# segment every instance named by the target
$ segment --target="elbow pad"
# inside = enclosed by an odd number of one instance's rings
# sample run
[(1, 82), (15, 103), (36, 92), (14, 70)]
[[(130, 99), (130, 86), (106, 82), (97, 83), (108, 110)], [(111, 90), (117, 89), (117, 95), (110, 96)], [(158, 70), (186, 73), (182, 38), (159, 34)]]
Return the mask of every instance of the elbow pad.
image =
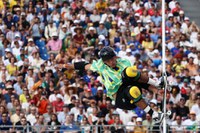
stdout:
[(85, 70), (85, 65), (90, 64), (85, 62), (86, 61), (82, 61), (80, 62), (75, 62), (74, 64), (74, 68), (77, 70)]

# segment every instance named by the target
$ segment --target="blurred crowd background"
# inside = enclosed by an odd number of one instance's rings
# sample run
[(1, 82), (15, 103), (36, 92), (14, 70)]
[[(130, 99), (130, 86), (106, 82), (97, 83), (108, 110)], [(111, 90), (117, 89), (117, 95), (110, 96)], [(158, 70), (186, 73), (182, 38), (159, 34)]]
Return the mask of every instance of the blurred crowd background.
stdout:
[[(111, 46), (116, 52), (119, 57), (129, 59), (132, 64), (137, 66), (138, 70), (157, 81), (162, 77), (162, 33), (161, 0), (66, 0), (0, 0), (0, 131), (24, 130), (30, 132), (50, 130), (54, 133), (54, 130), (61, 130), (71, 131), (80, 129), (80, 125), (84, 126), (84, 132), (94, 132), (90, 126), (93, 125), (100, 125), (97, 132), (104, 133), (125, 132), (146, 132), (154, 128), (154, 124), (150, 115), (138, 108), (128, 111), (115, 108), (113, 101), (106, 96), (106, 90), (101, 82), (101, 78), (98, 74), (91, 71), (77, 71), (65, 68), (61, 68), (60, 64), (71, 63), (82, 61), (86, 61), (90, 62), (99, 59), (99, 51), (105, 46)], [(199, 28), (184, 12), (179, 3), (175, 0), (166, 0), (165, 6), (166, 28), (166, 69), (168, 80), (172, 90), (167, 92), (167, 107), (172, 113), (167, 121), (173, 131), (196, 131), (200, 122), (200, 42), (200, 33)], [(163, 96), (159, 95), (143, 90), (143, 96), (153, 109), (158, 111), (162, 109), (162, 104)], [(17, 127), (19, 125), (23, 126), (30, 125), (35, 127), (27, 128)], [(16, 125), (17, 128), (4, 126)], [(102, 125), (110, 125), (110, 127), (105, 127)], [(46, 127), (39, 127), (46, 124)], [(130, 125), (128, 126), (118, 126), (120, 125)]]

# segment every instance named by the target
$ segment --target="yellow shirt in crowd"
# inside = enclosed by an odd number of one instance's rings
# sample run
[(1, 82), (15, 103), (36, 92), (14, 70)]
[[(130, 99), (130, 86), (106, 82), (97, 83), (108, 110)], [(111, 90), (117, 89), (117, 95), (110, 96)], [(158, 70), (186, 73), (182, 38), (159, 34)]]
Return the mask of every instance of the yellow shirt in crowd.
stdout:
[(153, 41), (147, 42), (148, 41), (143, 41), (142, 44), (142, 46), (146, 49), (150, 51), (153, 50), (154, 46), (154, 45)]
[(17, 70), (18, 69), (17, 66), (11, 66), (10, 64), (6, 66), (7, 72), (8, 70), (9, 75), (14, 75), (14, 74)]
[(0, 10), (2, 10), (4, 6), (4, 4), (2, 0), (0, 0)]
[(16, 0), (10, 0), (10, 5), (11, 9), (14, 5), (18, 5), (17, 4)]
[(106, 9), (107, 5), (107, 3), (105, 2), (97, 2), (95, 6), (97, 10), (100, 10), (101, 11)]
[[(18, 4), (16, 0), (8, 0), (9, 4), (9, 7), (12, 8), (14, 6)], [(5, 0), (0, 0), (0, 9), (1, 11), (4, 7), (4, 1), (7, 1)], [(24, 1), (24, 0), (21, 0), (20, 5), (22, 8)]]

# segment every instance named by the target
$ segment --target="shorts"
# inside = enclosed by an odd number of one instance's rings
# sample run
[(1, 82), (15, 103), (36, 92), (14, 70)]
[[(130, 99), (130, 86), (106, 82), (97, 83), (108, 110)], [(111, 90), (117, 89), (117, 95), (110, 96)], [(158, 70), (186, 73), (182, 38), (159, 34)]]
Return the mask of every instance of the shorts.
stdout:
[(134, 103), (130, 103), (130, 99), (127, 94), (129, 93), (129, 89), (133, 86), (137, 86), (140, 90), (142, 93), (142, 88), (147, 89), (149, 86), (149, 84), (145, 83), (139, 83), (136, 81), (131, 82), (133, 83), (124, 83), (123, 81), (123, 83), (120, 87), (116, 94), (118, 95), (116, 95), (115, 106), (118, 108), (128, 110), (132, 110), (137, 107)]

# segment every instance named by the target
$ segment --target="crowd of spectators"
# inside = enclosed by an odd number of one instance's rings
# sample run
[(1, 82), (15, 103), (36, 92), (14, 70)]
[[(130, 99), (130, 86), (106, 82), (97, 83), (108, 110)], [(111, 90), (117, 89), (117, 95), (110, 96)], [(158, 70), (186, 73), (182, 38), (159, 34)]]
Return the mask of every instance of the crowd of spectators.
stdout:
[[(91, 62), (99, 58), (98, 54), (103, 46), (109, 46), (113, 47), (118, 56), (130, 60), (132, 64), (137, 66), (138, 70), (157, 81), (162, 77), (162, 33), (161, 22), (162, 24), (161, 10), (162, 0), (56, 0), (0, 0), (0, 131), (24, 130), (26, 132), (39, 132), (59, 130), (71, 131), (74, 130), (84, 130), (85, 133), (97, 131), (101, 133), (118, 132), (144, 132), (155, 128), (151, 116), (138, 108), (128, 111), (115, 108), (113, 101), (106, 96), (106, 90), (101, 82), (101, 78), (98, 74), (91, 71), (77, 71), (60, 67), (61, 64), (83, 61)], [(168, 80), (172, 90), (167, 92), (167, 109), (172, 112), (167, 121), (173, 131), (179, 131), (186, 130), (193, 131), (197, 130), (200, 123), (200, 43), (200, 32), (198, 26), (186, 16), (179, 3), (175, 0), (166, 0), (165, 6), (166, 22), (166, 69)], [(143, 95), (145, 99), (151, 106), (155, 110), (162, 110), (162, 104), (163, 96), (156, 95), (143, 89)], [(90, 125), (101, 125), (95, 130), (91, 129)], [(102, 125), (111, 125), (109, 128)]]

